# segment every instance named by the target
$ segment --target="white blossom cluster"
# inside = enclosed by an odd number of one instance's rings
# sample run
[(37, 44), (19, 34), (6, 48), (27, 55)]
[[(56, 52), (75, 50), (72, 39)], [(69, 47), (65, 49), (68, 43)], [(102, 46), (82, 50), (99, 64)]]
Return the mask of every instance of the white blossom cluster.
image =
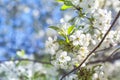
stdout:
[[(0, 80), (57, 80), (56, 76), (59, 75), (56, 69), (63, 69), (67, 71), (69, 71), (79, 66), (79, 65), (99, 42), (107, 31), (111, 24), (112, 20), (112, 14), (114, 14), (110, 11), (108, 11), (109, 7), (113, 7), (114, 10), (115, 8), (115, 12), (119, 11), (120, 7), (120, 2), (119, 0), (113, 1), (115, 0), (57, 0), (60, 1), (72, 1), (70, 2), (74, 5), (73, 7), (78, 10), (78, 13), (74, 20), (73, 18), (72, 24), (69, 20), (70, 18), (71, 20), (70, 16), (65, 17), (68, 19), (63, 18), (60, 20), (61, 24), (58, 24), (57, 27), (50, 27), (57, 31), (54, 32), (53, 30), (54, 36), (48, 38), (45, 45), (46, 51), (48, 53), (51, 55), (51, 63), (54, 67), (47, 67), (39, 63), (37, 63), (26, 61), (20, 61), (22, 62), (16, 61), (7, 61), (0, 64)], [(103, 69), (103, 66), (99, 66), (95, 68), (95, 71), (92, 76), (92, 80), (108, 80), (106, 76), (105, 75), (105, 71), (109, 73), (108, 75), (112, 76), (112, 72), (114, 71), (113, 66), (117, 69), (120, 68), (120, 63), (118, 62), (117, 62), (113, 65), (109, 64), (109, 68), (107, 65), (107, 67)], [(118, 28), (118, 30), (112, 29), (107, 36), (103, 42), (99, 49), (102, 49), (107, 48), (111, 46), (116, 46), (120, 41), (120, 32)], [(79, 80), (79, 74), (73, 73), (71, 73), (71, 74), (65, 77), (64, 80)], [(24, 59), (28, 58), (28, 56), (24, 55), (24, 52), (17, 52), (18, 56)], [(85, 61), (84, 65), (83, 63), (81, 68), (88, 68)], [(119, 21), (115, 26), (120, 26), (120, 18)], [(51, 35), (51, 30), (49, 30), (47, 35)], [(48, 78), (43, 79), (40, 77), (44, 77), (45, 76)], [(39, 77), (36, 79), (34, 79), (34, 75), (35, 76)], [(42, 37), (44, 34), (39, 33)], [(37, 15), (36, 13), (35, 11), (35, 15)], [(57, 33), (56, 32), (59, 34), (55, 35)]]
[[(1, 75), (0, 80), (34, 80), (32, 79), (37, 80), (42, 79), (40, 75), (44, 75), (50, 78), (50, 76), (53, 80), (57, 74), (58, 74), (54, 68), (47, 68), (41, 64), (39, 63), (28, 62), (24, 62), (20, 63), (19, 61), (12, 62), (14, 61), (8, 61), (10, 62), (5, 62), (0, 64), (0, 77)], [(21, 64), (23, 65), (18, 65), (17, 67), (17, 64)], [(53, 73), (55, 74), (50, 74)], [(36, 76), (38, 77), (33, 77)]]
[[(120, 8), (120, 1), (118, 0), (107, 0), (104, 2), (105, 6), (103, 7), (107, 8), (111, 8), (114, 9), (115, 12), (118, 12)], [(98, 0), (100, 1), (102, 0)], [(104, 1), (105, 0), (103, 0), (103, 1)]]
[[(46, 51), (51, 54), (51, 62), (57, 69), (61, 68), (60, 69), (70, 70), (73, 69), (73, 68), (78, 66), (85, 58), (89, 53), (100, 41), (103, 37), (104, 35), (107, 31), (111, 24), (112, 17), (112, 13), (106, 9), (103, 9), (99, 7), (99, 1), (97, 0), (70, 0), (75, 7), (79, 7), (81, 12), (83, 13), (78, 13), (82, 15), (83, 16), (77, 16), (77, 24), (75, 19), (75, 21), (72, 22), (76, 24), (71, 24), (70, 22), (64, 22), (64, 19), (62, 19), (61, 25), (55, 28), (60, 28), (56, 30), (60, 36), (58, 37), (55, 36), (52, 40), (52, 36), (51, 38), (50, 36), (46, 42)], [(102, 48), (106, 48), (111, 46), (109, 45), (117, 45), (117, 44), (120, 40), (120, 32), (116, 30), (111, 30), (110, 32), (104, 41), (101, 47)], [(67, 77), (70, 78), (66, 80), (73, 80), (74, 78), (70, 76)], [(71, 25), (72, 26), (74, 25), (74, 29), (73, 27), (70, 33), (69, 34), (69, 29), (71, 29)], [(81, 66), (85, 66), (85, 62), (84, 64)], [(77, 80), (76, 78), (75, 80)], [(95, 80), (94, 78), (93, 80)], [(101, 80), (103, 80), (102, 78)], [(86, 14), (83, 14), (84, 13)], [(96, 77), (96, 74), (95, 75)]]
[[(0, 65), (0, 68), (1, 72), (4, 72), (7, 78), (6, 79), (10, 80), (11, 79), (12, 80), (16, 80), (14, 79), (19, 80), (19, 77), (23, 74), (26, 76), (30, 78), (30, 76), (31, 78), (33, 74), (32, 70), (30, 70), (28, 69), (32, 67), (32, 64), (24, 66), (20, 66), (18, 68), (15, 64), (17, 63), (15, 61), (15, 63), (11, 61), (12, 62), (5, 62), (5, 63)], [(39, 65), (41, 67), (38, 67), (42, 69), (41, 65)], [(44, 71), (43, 69), (42, 71)], [(16, 74), (15, 75), (15, 73), (16, 73)], [(5, 80), (5, 79), (4, 79), (4, 80)]]
[(104, 66), (99, 66), (95, 68), (96, 70), (94, 71), (96, 71), (93, 75), (93, 79), (91, 80), (100, 80), (98, 79), (103, 80), (108, 80), (106, 75), (104, 71)]
[(99, 7), (99, 5), (98, 0), (72, 0), (70, 1), (74, 4), (72, 5), (79, 6), (81, 9), (82, 7), (82, 12), (86, 13), (95, 12), (93, 11)]
[(76, 74), (72, 74), (68, 76), (63, 80), (78, 80), (78, 78)]
[(115, 80), (113, 79), (118, 80), (120, 79), (120, 75), (119, 77), (120, 73), (120, 60), (117, 60), (119, 61), (115, 61), (112, 65), (111, 63), (106, 63), (105, 68), (104, 66), (104, 70), (106, 74), (107, 75), (108, 75), (111, 80)]
[(58, 73), (54, 67), (49, 64), (49, 65), (46, 63), (42, 64), (42, 62), (36, 61), (34, 56), (32, 55), (26, 55), (24, 50), (20, 50), (22, 51), (17, 51), (16, 53), (18, 58), (19, 56), (19, 59), (13, 59), (13, 61), (11, 60), (5, 60), (1, 61), (0, 66), (0, 80), (34, 80), (47, 79), (47, 80), (49, 79), (56, 80), (56, 79), (58, 75)]
[[(68, 38), (70, 42), (67, 44), (71, 44), (67, 46), (65, 44), (64, 46), (58, 43), (60, 42), (57, 41), (57, 37), (56, 36), (53, 40), (50, 36), (48, 39), (48, 41), (46, 41), (46, 47), (49, 53), (54, 57), (52, 61), (52, 65), (53, 64), (57, 67), (64, 68), (62, 69), (69, 67), (70, 67), (70, 65), (74, 66), (75, 64), (79, 64), (86, 56), (89, 53), (90, 49), (88, 48), (94, 45), (95, 46), (102, 38), (110, 26), (111, 24), (111, 12), (103, 9), (98, 9), (93, 13), (91, 13), (91, 15), (93, 18), (93, 20), (91, 20), (92, 24), (90, 23), (89, 22), (89, 27), (86, 28), (88, 28), (87, 31), (83, 30), (85, 27), (80, 29), (75, 30), (72, 34), (68, 36)], [(120, 32), (118, 31), (111, 30), (109, 34), (105, 40), (103, 46), (101, 47), (108, 47), (111, 45), (109, 44), (114, 44), (120, 40)], [(61, 24), (60, 28), (61, 28), (65, 35), (68, 35), (67, 32), (68, 28), (73, 25), (71, 25), (68, 23), (65, 23)], [(96, 4), (95, 2), (98, 0), (93, 0), (93, 2), (91, 1), (89, 2), (88, 0), (89, 3)], [(80, 4), (81, 3), (85, 3), (87, 1), (85, 0), (81, 0)], [(71, 49), (67, 51), (64, 49), (69, 48), (72, 46), (72, 48)], [(88, 21), (85, 23), (88, 24)], [(86, 6), (85, 4), (84, 6)]]

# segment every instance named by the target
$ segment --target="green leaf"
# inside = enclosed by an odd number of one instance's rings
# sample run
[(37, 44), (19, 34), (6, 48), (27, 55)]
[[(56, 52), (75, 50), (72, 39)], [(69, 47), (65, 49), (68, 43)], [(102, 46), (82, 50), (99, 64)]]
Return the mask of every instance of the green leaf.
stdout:
[(68, 38), (68, 36), (66, 36), (66, 42), (69, 43), (70, 42)]
[(58, 2), (64, 2), (64, 0), (55, 0)]
[(62, 30), (57, 33), (65, 38), (65, 34)]
[(64, 38), (65, 36), (65, 34), (63, 30), (62, 31), (59, 27), (53, 26), (48, 27), (51, 28), (57, 31), (59, 35), (63, 36)]
[(72, 8), (72, 6), (68, 6), (64, 4), (64, 5), (61, 6), (61, 10), (65, 10), (71, 8)]
[(68, 35), (70, 35), (74, 29), (75, 26), (73, 25), (69, 27), (67, 31)]
[(51, 28), (57, 31), (59, 31), (61, 29), (55, 26), (51, 26), (48, 28)]
[(64, 0), (64, 4), (68, 6), (73, 6), (72, 2), (69, 0)]
[(63, 41), (65, 40), (59, 39), (56, 41), (60, 44), (65, 44), (67, 42)]

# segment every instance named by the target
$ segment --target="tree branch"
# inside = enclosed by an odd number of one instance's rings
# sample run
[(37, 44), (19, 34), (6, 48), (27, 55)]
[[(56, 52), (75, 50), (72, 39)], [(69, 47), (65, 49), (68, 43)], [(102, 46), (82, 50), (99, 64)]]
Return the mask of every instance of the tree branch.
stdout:
[(119, 11), (116, 17), (108, 30), (105, 34), (101, 41), (99, 43), (87, 56), (80, 64), (80, 65), (69, 72), (62, 76), (63, 77), (59, 80), (61, 80), (71, 73), (81, 68), (82, 64), (93, 54), (91, 53), (95, 53), (93, 52), (97, 50), (97, 48), (99, 48), (106, 37), (112, 28), (119, 17), (120, 15), (120, 11)]
[(108, 62), (112, 63), (117, 60), (120, 60), (120, 56), (118, 56), (111, 58), (107, 59), (103, 59), (102, 61), (102, 59), (94, 61), (88, 62), (87, 65), (92, 64), (101, 63)]
[(118, 53), (120, 52), (116, 53), (116, 50), (117, 52), (120, 48), (120, 47), (116, 49), (111, 53), (111, 55), (107, 57), (106, 57), (103, 59), (101, 59), (93, 61), (88, 62), (87, 65), (91, 64), (102, 63), (107, 62), (111, 62), (111, 63), (115, 61), (120, 59), (120, 56), (115, 54), (120, 54)]
[(117, 54), (115, 52), (119, 50), (120, 48), (120, 47), (116, 48), (111, 54), (111, 55), (106, 58), (107, 61), (109, 58), (113, 58), (113, 55)]

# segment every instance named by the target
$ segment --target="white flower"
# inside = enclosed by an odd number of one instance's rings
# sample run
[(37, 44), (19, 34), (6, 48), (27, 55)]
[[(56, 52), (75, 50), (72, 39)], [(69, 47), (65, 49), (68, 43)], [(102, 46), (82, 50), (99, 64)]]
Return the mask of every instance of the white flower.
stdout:
[(120, 0), (115, 0), (117, 1), (112, 0), (111, 2), (113, 5), (113, 7), (117, 13), (120, 9)]
[(71, 74), (68, 76), (66, 76), (64, 80), (78, 80), (78, 76), (75, 74)]
[(94, 12), (99, 6), (98, 0), (79, 0), (81, 1), (79, 5), (83, 10), (83, 12), (88, 13)]
[(82, 58), (83, 56), (83, 58), (87, 56), (85, 55), (87, 55), (89, 51), (88, 51), (87, 47), (80, 47), (79, 51), (78, 49), (79, 56), (80, 54)]
[(58, 42), (55, 40), (57, 40), (57, 36), (56, 38), (55, 36), (53, 40), (50, 36), (48, 39), (48, 41), (46, 41), (46, 51), (53, 55), (57, 52), (55, 51), (58, 50), (59, 46)]
[(71, 0), (72, 4), (76, 6), (80, 5), (79, 4), (79, 0)]
[[(109, 8), (108, 9), (112, 8), (112, 9), (116, 11), (114, 12), (118, 12), (120, 9), (120, 1), (118, 0), (106, 0), (105, 8)], [(112, 5), (112, 6), (111, 7), (111, 5)]]
[(62, 24), (58, 25), (61, 29), (65, 35), (68, 35), (68, 28), (72, 25), (66, 22), (62, 19), (61, 18), (61, 23)]
[(61, 63), (64, 63), (71, 60), (71, 57), (67, 56), (67, 52), (65, 51), (60, 51), (56, 56), (57, 60)]
[(73, 45), (75, 46), (79, 45), (83, 45), (83, 41), (85, 37), (85, 33), (84, 35), (83, 32), (79, 30), (77, 31), (72, 35), (70, 37), (70, 41), (73, 41)]
[(78, 6), (83, 9), (81, 10), (85, 13), (90, 13), (95, 11), (95, 8), (96, 10), (99, 6), (98, 0), (71, 0), (71, 1), (74, 6)]
[[(88, 51), (87, 47), (79, 47), (81, 48), (77, 51), (76, 55), (74, 55), (73, 59), (72, 57), (71, 65), (73, 65), (78, 66), (85, 58), (88, 54), (89, 51)], [(81, 66), (85, 66), (85, 62), (84, 65)]]
[(102, 65), (103, 66), (99, 66), (95, 67), (95, 73), (93, 75), (92, 80), (99, 80), (97, 79), (102, 80), (108, 80), (105, 74), (104, 70), (104, 66)]
[(80, 45), (83, 46), (88, 46), (89, 44), (89, 40), (90, 42), (91, 36), (89, 34), (85, 34), (87, 35), (83, 34), (83, 32), (79, 30), (77, 31), (72, 35), (70, 37), (70, 41), (72, 41), (74, 46)]
[(115, 37), (114, 35), (116, 42), (120, 42), (120, 31), (118, 30), (119, 31), (115, 31)]
[(111, 20), (112, 19), (111, 16), (111, 12), (109, 11), (108, 13), (107, 10), (98, 9), (97, 12), (96, 11), (93, 15), (94, 19), (93, 26), (96, 27), (101, 30), (104, 31), (108, 30), (109, 26), (110, 26)]
[(56, 68), (60, 69), (58, 68), (67, 69), (68, 69), (68, 63), (71, 59), (71, 57), (67, 55), (67, 52), (65, 51), (59, 50), (61, 51), (58, 51), (56, 55), (56, 59), (51, 61), (51, 62), (55, 67)]
[(97, 80), (99, 77), (97, 73), (95, 73), (92, 78), (92, 80)]
[(91, 38), (91, 36), (88, 32), (88, 34), (86, 34), (84, 39), (83, 42), (83, 46), (85, 47), (89, 46)]
[(115, 31), (111, 30), (105, 39), (101, 46), (101, 47), (106, 48), (110, 47), (110, 44), (114, 46), (118, 45), (117, 44), (120, 40), (120, 35), (119, 31)]
[(50, 62), (52, 63), (50, 64), (53, 64), (56, 69), (61, 69), (59, 68), (64, 69), (68, 69), (68, 67), (67, 62), (62, 63), (62, 62), (57, 61), (59, 60), (54, 60)]

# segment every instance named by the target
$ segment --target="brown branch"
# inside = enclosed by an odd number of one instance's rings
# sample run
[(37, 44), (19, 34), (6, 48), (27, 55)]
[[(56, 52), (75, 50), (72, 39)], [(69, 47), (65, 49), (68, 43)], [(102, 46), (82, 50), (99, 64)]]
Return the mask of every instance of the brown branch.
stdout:
[(119, 56), (115, 54), (119, 54), (115, 51), (118, 51), (120, 48), (120, 47), (116, 49), (111, 53), (112, 54), (107, 57), (106, 58), (93, 61), (88, 62), (87, 65), (92, 64), (100, 63), (109, 62), (113, 62), (120, 59), (120, 56)]
[(101, 50), (96, 50), (95, 53), (103, 51), (109, 50), (114, 47), (107, 47), (109, 48), (99, 49)]
[(62, 76), (63, 77), (59, 80), (61, 80), (71, 73), (81, 68), (82, 64), (86, 62), (85, 61), (94, 53), (95, 50), (96, 52), (97, 48), (99, 48), (106, 37), (112, 28), (119, 17), (120, 15), (120, 11), (119, 11), (116, 17), (108, 30), (105, 34), (101, 41), (99, 43), (87, 56), (80, 64), (80, 65), (69, 72)]
[(114, 46), (110, 46), (110, 47), (98, 50), (97, 50), (93, 53), (103, 52), (104, 51), (108, 51), (115, 48), (120, 46), (119, 42), (118, 45)]
[(120, 56), (118, 56), (111, 58), (107, 59), (103, 59), (102, 61), (102, 59), (94, 61), (88, 62), (87, 65), (91, 64), (95, 64), (100, 63), (108, 62), (112, 63), (117, 60), (120, 60)]
[(8, 60), (0, 60), (0, 64), (1, 63), (12, 61), (14, 62), (17, 61), (28, 61), (38, 63), (47, 64), (52, 65), (48, 62), (40, 61), (39, 60), (27, 59), (12, 59), (14, 60), (10, 59)]
[(108, 58), (113, 58), (113, 54), (114, 56), (116, 54), (116, 50), (117, 52), (120, 48), (119, 46), (118, 48), (113, 51), (110, 56), (107, 57), (106, 60), (110, 59)]
[(74, 5), (73, 6), (76, 10), (80, 11), (80, 8)]

